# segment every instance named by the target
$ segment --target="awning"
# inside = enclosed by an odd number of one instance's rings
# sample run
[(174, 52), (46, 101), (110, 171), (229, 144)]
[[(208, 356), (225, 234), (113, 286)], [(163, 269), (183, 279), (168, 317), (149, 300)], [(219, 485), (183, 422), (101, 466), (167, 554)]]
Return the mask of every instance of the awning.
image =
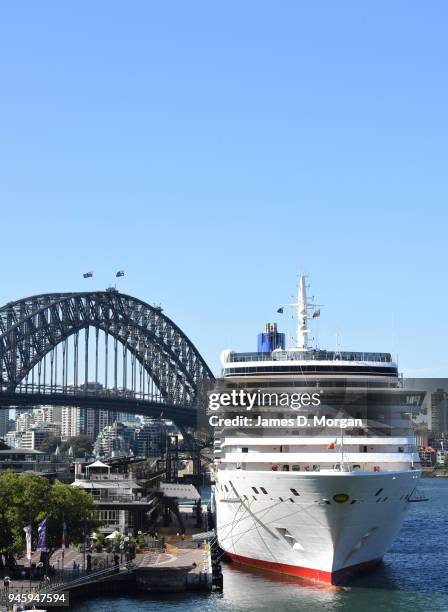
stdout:
[(85, 467), (89, 468), (105, 468), (110, 469), (110, 466), (104, 463), (99, 460), (96, 460), (95, 462)]
[(196, 488), (191, 484), (165, 483), (161, 482), (160, 485), (160, 490), (165, 496), (175, 498), (183, 499), (192, 500), (196, 501), (201, 499), (201, 498)]

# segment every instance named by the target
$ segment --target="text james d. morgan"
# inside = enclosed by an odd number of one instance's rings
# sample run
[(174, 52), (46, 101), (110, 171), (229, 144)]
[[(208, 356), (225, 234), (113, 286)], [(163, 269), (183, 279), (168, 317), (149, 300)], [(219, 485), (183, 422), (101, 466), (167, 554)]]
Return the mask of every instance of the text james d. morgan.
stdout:
[(343, 429), (356, 427), (360, 429), (364, 427), (362, 419), (344, 418), (329, 418), (325, 416), (315, 416), (311, 419), (303, 415), (298, 415), (293, 418), (271, 418), (259, 416), (255, 418), (241, 415), (233, 417), (221, 417), (217, 415), (213, 415), (209, 418), (209, 422), (212, 427), (308, 427), (322, 427)]

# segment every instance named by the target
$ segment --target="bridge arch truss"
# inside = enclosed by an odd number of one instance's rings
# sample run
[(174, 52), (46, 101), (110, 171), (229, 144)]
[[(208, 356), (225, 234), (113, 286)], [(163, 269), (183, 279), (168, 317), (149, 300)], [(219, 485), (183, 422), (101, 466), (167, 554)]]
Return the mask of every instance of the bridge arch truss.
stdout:
[[(127, 350), (131, 355), (132, 364), (131, 377), (135, 376), (138, 362), (140, 368), (154, 384), (161, 402), (181, 406), (193, 406), (202, 381), (213, 380), (213, 374), (195, 346), (176, 324), (163, 313), (162, 309), (115, 290), (75, 293), (56, 293), (37, 295), (7, 304), (0, 309), (0, 393), (12, 393), (28, 382), (29, 375), (38, 369), (40, 386), (40, 365), (47, 360), (51, 363), (51, 379), (43, 382), (44, 386), (58, 388), (65, 393), (70, 385), (87, 389), (89, 364), (76, 364), (80, 334), (83, 329), (86, 346), (89, 341), (89, 334), (93, 335), (96, 346), (94, 370), (98, 379), (98, 337), (100, 332), (104, 333), (106, 340), (113, 338), (112, 352), (115, 363), (112, 380), (108, 386), (118, 389), (117, 370), (118, 344), (123, 346), (123, 360)], [(59, 381), (53, 379), (54, 360), (58, 358), (58, 347), (62, 346), (59, 356), (65, 366), (67, 341), (73, 336), (75, 353), (74, 358), (73, 380), (69, 382), (67, 368)], [(122, 391), (133, 385), (127, 383), (124, 368)], [(89, 349), (84, 350), (84, 359), (89, 360)], [(84, 365), (85, 379), (81, 382), (82, 365)], [(44, 366), (44, 377), (47, 370)]]

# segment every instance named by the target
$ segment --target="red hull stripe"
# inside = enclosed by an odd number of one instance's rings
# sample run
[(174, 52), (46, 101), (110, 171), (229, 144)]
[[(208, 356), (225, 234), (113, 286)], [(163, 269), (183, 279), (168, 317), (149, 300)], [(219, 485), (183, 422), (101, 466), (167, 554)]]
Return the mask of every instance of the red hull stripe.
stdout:
[(335, 572), (329, 572), (316, 569), (278, 563), (245, 557), (232, 553), (226, 552), (225, 554), (234, 561), (247, 565), (270, 571), (299, 577), (318, 582), (329, 584), (333, 584), (342, 578), (366, 569), (379, 563), (381, 559), (378, 559), (340, 569)]

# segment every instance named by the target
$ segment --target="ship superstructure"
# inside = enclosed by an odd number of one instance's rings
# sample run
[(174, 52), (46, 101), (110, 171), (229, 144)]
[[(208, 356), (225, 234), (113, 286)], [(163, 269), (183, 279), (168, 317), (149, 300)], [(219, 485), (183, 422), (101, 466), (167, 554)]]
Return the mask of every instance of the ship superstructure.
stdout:
[[(221, 394), (236, 391), (258, 396), (253, 408), (242, 411), (240, 406), (226, 406), (219, 409), (220, 425), (215, 428), (215, 466), (216, 478), (214, 490), (219, 545), (231, 559), (254, 566), (331, 583), (337, 582), (341, 575), (380, 560), (397, 535), (420, 475), (420, 465), (411, 423), (411, 415), (423, 400), (423, 393), (402, 389), (396, 363), (388, 353), (333, 350), (327, 351), (309, 347), (309, 319), (321, 311), (307, 302), (305, 278), (300, 276), (297, 303), (285, 305), (297, 309), (297, 345), (286, 349), (284, 335), (279, 333), (275, 325), (268, 325), (259, 337), (257, 352), (239, 353), (227, 350), (222, 353), (222, 374), (215, 389)], [(247, 421), (235, 420), (244, 413)]]

